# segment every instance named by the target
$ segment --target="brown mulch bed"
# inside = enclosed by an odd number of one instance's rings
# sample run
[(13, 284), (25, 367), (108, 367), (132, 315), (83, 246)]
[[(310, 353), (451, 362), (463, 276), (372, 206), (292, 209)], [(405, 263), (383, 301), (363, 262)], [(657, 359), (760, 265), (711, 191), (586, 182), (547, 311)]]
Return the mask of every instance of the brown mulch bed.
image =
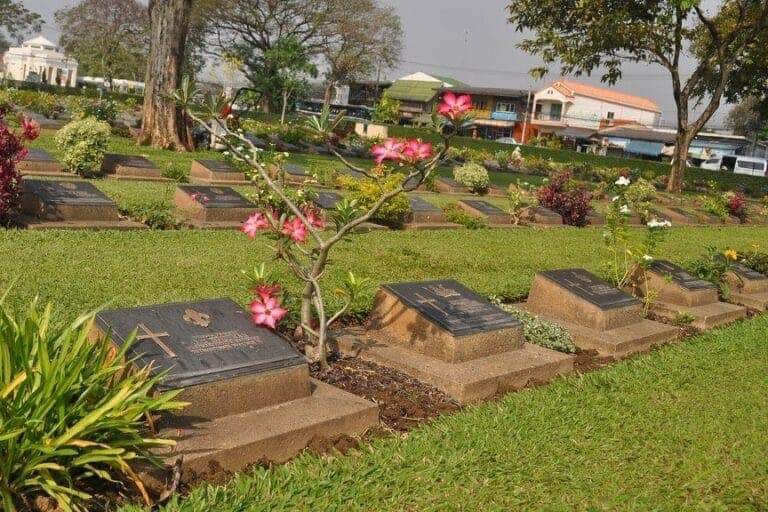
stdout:
[(422, 423), (440, 415), (460, 410), (458, 403), (437, 389), (396, 370), (357, 358), (349, 357), (334, 357), (329, 361), (330, 369), (324, 371), (317, 365), (310, 365), (311, 376), (321, 381), (377, 403), (380, 410), (380, 420), (387, 428), (400, 432), (407, 432)]

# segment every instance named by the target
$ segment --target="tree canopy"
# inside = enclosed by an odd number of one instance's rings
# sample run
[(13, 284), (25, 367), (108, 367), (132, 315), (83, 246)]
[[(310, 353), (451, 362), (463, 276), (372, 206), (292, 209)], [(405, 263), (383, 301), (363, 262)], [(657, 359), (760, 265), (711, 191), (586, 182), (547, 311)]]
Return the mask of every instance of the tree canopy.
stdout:
[[(668, 189), (675, 192), (681, 191), (689, 144), (718, 108), (733, 71), (760, 35), (764, 33), (768, 22), (768, 0), (723, 0), (708, 12), (698, 0), (517, 0), (509, 6), (509, 20), (519, 31), (530, 30), (534, 34), (520, 45), (522, 49), (541, 56), (545, 65), (532, 71), (541, 76), (552, 64), (559, 64), (561, 73), (578, 75), (599, 72), (603, 81), (614, 84), (621, 78), (624, 62), (640, 62), (660, 66), (669, 73), (672, 83), (672, 92), (677, 108), (676, 152)], [(681, 71), (681, 62), (687, 54), (695, 58), (695, 67), (688, 76)], [(690, 119), (691, 106), (699, 104), (705, 107), (695, 119)]]
[(41, 26), (41, 19), (40, 15), (31, 11), (24, 6), (23, 2), (19, 2), (15, 0), (0, 0), (0, 51), (5, 51), (14, 42), (20, 42), (21, 38), (30, 32), (40, 30)]

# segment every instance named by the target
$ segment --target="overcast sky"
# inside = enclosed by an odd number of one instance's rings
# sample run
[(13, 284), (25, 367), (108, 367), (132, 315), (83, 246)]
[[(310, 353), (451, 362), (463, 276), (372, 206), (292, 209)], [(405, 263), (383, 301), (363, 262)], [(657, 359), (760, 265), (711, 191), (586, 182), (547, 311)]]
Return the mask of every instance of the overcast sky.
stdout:
[[(450, 76), (475, 86), (490, 86), (525, 89), (531, 86), (535, 91), (560, 76), (555, 68), (543, 81), (534, 81), (528, 74), (528, 70), (541, 64), (539, 58), (527, 54), (515, 47), (524, 37), (507, 24), (505, 7), (511, 0), (382, 0), (396, 9), (401, 17), (405, 34), (405, 48), (402, 62), (398, 69), (387, 72), (387, 78), (392, 79), (417, 71)], [(624, 64), (624, 78), (614, 87), (621, 91), (646, 96), (658, 103), (663, 110), (662, 125), (674, 125), (675, 110), (671, 92), (671, 82), (663, 67), (638, 64)], [(75, 0), (22, 0), (27, 7), (43, 15), (47, 22), (42, 33), (56, 42), (59, 32), (53, 22), (52, 12), (71, 3)], [(709, 125), (719, 127), (726, 111), (722, 106)], [(600, 85), (599, 76), (577, 78), (581, 81)], [(683, 71), (690, 71), (694, 63), (683, 61)]]

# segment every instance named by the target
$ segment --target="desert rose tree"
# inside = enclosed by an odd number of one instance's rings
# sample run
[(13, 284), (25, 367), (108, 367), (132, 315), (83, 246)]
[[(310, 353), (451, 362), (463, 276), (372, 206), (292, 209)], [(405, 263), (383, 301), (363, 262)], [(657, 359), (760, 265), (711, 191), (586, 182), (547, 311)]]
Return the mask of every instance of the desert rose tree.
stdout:
[(11, 213), (19, 206), (21, 195), (21, 176), (16, 165), (27, 156), (28, 152), (24, 145), (25, 141), (35, 140), (40, 134), (40, 126), (35, 122), (23, 117), (21, 122), (22, 134), (18, 135), (10, 130), (5, 120), (5, 116), (10, 107), (6, 105), (0, 105), (0, 225), (7, 226), (10, 220)]
[[(343, 306), (332, 314), (328, 311), (325, 292), (321, 282), (327, 268), (332, 248), (352, 233), (354, 229), (371, 219), (382, 206), (399, 194), (414, 190), (428, 179), (445, 158), (452, 138), (461, 128), (472, 122), (468, 112), (472, 106), (468, 95), (457, 96), (449, 92), (445, 94), (432, 119), (432, 126), (442, 138), (441, 148), (437, 149), (419, 139), (408, 140), (391, 138), (371, 148), (376, 165), (371, 171), (351, 164), (329, 143), (329, 148), (344, 165), (377, 185), (381, 193), (372, 206), (363, 212), (354, 201), (343, 200), (324, 219), (314, 207), (300, 204), (283, 187), (280, 179), (260, 155), (259, 151), (241, 132), (229, 130), (226, 119), (221, 119), (222, 106), (210, 96), (206, 114), (208, 121), (196, 114), (190, 115), (226, 147), (231, 155), (250, 166), (254, 173), (281, 202), (283, 214), (264, 209), (253, 214), (243, 225), (243, 232), (254, 240), (260, 232), (269, 232), (276, 258), (286, 263), (292, 272), (303, 284), (299, 325), (295, 337), (304, 342), (305, 353), (309, 360), (327, 367), (327, 341), (330, 326), (346, 313), (367, 282), (350, 272), (344, 288), (334, 291), (343, 296)], [(256, 285), (251, 309), (255, 323), (275, 329), (287, 312), (281, 301), (282, 286), (271, 279), (262, 265), (251, 277)], [(309, 119), (308, 126), (327, 142), (335, 138), (333, 131), (341, 119), (325, 115)], [(183, 104), (196, 95), (191, 91), (179, 91), (176, 99)], [(396, 188), (386, 187), (383, 182), (394, 175), (401, 176)], [(333, 223), (333, 229), (328, 229), (328, 219)]]

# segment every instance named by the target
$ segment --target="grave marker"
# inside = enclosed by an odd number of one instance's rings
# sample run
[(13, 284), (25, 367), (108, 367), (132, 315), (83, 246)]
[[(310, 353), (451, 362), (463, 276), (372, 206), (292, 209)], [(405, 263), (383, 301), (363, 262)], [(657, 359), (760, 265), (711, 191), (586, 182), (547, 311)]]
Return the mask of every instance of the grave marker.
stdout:
[(473, 215), (487, 217), (490, 224), (511, 224), (511, 218), (509, 214), (503, 210), (483, 200), (475, 200), (465, 199), (458, 202), (464, 210)]
[(190, 182), (195, 183), (214, 185), (244, 185), (250, 183), (244, 172), (224, 161), (212, 160), (194, 160), (191, 165), (190, 174)]
[(176, 190), (174, 201), (176, 207), (190, 218), (205, 223), (231, 223), (236, 226), (240, 225), (256, 210), (256, 206), (239, 193), (230, 187), (193, 185), (179, 185)]
[(331, 210), (335, 209), (337, 205), (343, 198), (340, 194), (333, 192), (318, 192), (317, 197), (314, 202), (321, 208), (325, 210)]
[(137, 155), (107, 154), (104, 158), (101, 168), (102, 173), (113, 179), (124, 180), (172, 181), (162, 177), (160, 169), (153, 163), (145, 157)]
[(449, 194), (469, 194), (470, 190), (466, 187), (452, 178), (448, 177), (441, 177), (443, 176), (435, 178), (435, 187), (439, 192)]
[[(18, 163), (17, 167), (22, 175), (61, 176), (66, 174), (62, 172), (61, 165), (52, 154), (45, 150), (40, 148), (29, 148), (27, 157)], [(76, 175), (70, 175), (76, 177)]]
[(731, 266), (731, 271), (726, 274), (726, 279), (730, 287), (729, 302), (745, 306), (760, 311), (768, 311), (768, 276), (762, 274), (740, 263), (736, 263)]
[(446, 222), (443, 210), (420, 196), (413, 195), (409, 195), (410, 209), (408, 216), (408, 222), (416, 224), (445, 224)]

